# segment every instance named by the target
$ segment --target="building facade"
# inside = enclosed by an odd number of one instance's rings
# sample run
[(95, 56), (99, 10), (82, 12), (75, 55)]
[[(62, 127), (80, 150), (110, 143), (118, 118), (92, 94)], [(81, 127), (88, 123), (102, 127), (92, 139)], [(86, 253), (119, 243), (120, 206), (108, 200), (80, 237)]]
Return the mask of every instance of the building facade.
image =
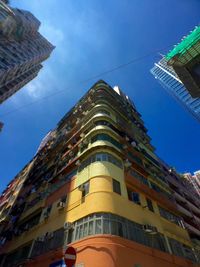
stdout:
[(185, 174), (181, 175), (176, 172), (173, 168), (167, 167), (170, 173), (170, 175), (166, 176), (166, 178), (171, 189), (175, 193), (173, 193), (176, 203), (178, 210), (182, 213), (182, 217), (184, 221), (184, 224), (189, 234), (194, 247), (198, 250), (198, 254), (200, 255), (200, 208), (199, 210), (200, 205), (200, 201), (199, 194), (196, 189), (194, 185), (191, 181), (191, 178), (189, 174)]
[[(43, 140), (33, 160), (17, 175), (18, 179), (24, 175), (23, 185), (17, 194), (14, 202), (5, 201), (1, 202), (1, 266), (49, 267), (62, 265), (63, 252), (67, 245), (76, 247), (77, 255), (76, 267), (92, 266), (97, 267), (161, 267), (183, 267), (200, 266), (198, 247), (194, 247), (192, 240), (185, 228), (184, 213), (180, 210), (174, 197), (174, 191), (170, 186), (167, 179), (175, 179), (171, 172), (156, 156), (149, 136), (140, 115), (131, 100), (117, 87), (113, 88), (103, 81), (98, 81), (63, 118), (54, 130), (49, 133)], [(9, 191), (10, 185), (4, 193)]]
[(183, 175), (186, 180), (187, 178), (187, 180), (191, 185), (193, 188), (195, 192), (195, 194), (197, 194), (200, 198), (200, 170), (199, 170), (195, 172), (194, 172), (193, 176), (191, 173), (184, 173)]
[(0, 103), (1, 103), (11, 96), (35, 77), (36, 77), (39, 71), (42, 67), (41, 63), (48, 58), (54, 47), (54, 46), (47, 41), (38, 31), (40, 23), (30, 12), (23, 10), (11, 8), (0, 0)]
[(166, 58), (168, 65), (172, 66), (174, 70), (192, 97), (195, 98), (200, 97), (200, 26), (196, 26), (194, 30), (190, 32), (190, 34), (184, 37), (183, 38), (180, 43), (173, 48), (166, 56)]
[(163, 56), (159, 62), (154, 64), (154, 66), (150, 71), (153, 75), (160, 83), (165, 90), (180, 104), (188, 111), (200, 122), (200, 97), (196, 98), (193, 98), (188, 91), (182, 82), (179, 78), (176, 73), (172, 67), (168, 65), (166, 58)]

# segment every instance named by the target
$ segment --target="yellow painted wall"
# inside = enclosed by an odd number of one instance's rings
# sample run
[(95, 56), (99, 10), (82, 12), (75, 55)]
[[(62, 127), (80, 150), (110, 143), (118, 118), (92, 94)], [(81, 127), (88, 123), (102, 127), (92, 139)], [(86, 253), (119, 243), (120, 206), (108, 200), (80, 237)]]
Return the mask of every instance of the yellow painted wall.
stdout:
[[(167, 232), (168, 236), (171, 235), (175, 235), (181, 239), (183, 243), (184, 242), (182, 239), (189, 241), (189, 237), (187, 231), (173, 223), (168, 221), (160, 217), (156, 204), (153, 200), (153, 204), (155, 208), (155, 213), (154, 213), (143, 207), (145, 207), (147, 203), (144, 195), (140, 195), (141, 197), (141, 205), (138, 205), (128, 200), (127, 196), (121, 196), (113, 192), (112, 187), (112, 179), (109, 177), (103, 177), (99, 176), (101, 177), (96, 177), (90, 180), (90, 194), (86, 198), (85, 202), (79, 207), (75, 210), (71, 211), (66, 218), (66, 220), (71, 221), (77, 220), (77, 213), (79, 218), (86, 216), (91, 213), (98, 212), (110, 212), (127, 218), (133, 221), (143, 224), (151, 224), (157, 227), (159, 232), (163, 233)], [(75, 203), (75, 199), (69, 198), (69, 206), (71, 201)], [(81, 192), (78, 197), (81, 198)], [(77, 192), (76, 195), (77, 198)]]
[[(156, 201), (152, 201), (154, 207), (155, 213), (148, 210), (145, 206), (147, 205), (145, 195), (141, 194), (140, 193), (141, 205), (138, 205), (128, 200), (127, 191), (124, 176), (124, 170), (119, 168), (111, 163), (107, 162), (94, 162), (77, 174), (73, 191), (71, 191), (67, 198), (66, 206), (63, 210), (59, 211), (57, 207), (57, 201), (53, 204), (50, 216), (47, 220), (41, 220), (39, 224), (13, 240), (9, 250), (10, 251), (48, 232), (54, 231), (62, 227), (65, 221), (73, 222), (92, 213), (101, 212), (106, 212), (113, 213), (139, 223), (142, 224), (150, 224), (157, 227), (158, 231), (168, 236), (176, 239), (183, 243), (190, 245), (189, 237), (187, 231), (173, 223), (168, 221), (160, 217)], [(89, 194), (82, 200), (82, 193), (78, 188), (78, 186), (86, 181), (90, 181)], [(121, 188), (121, 195), (113, 192), (112, 180), (113, 178), (120, 182)], [(104, 150), (99, 152), (108, 152)], [(115, 157), (118, 157), (114, 154)]]
[[(120, 182), (124, 181), (124, 171), (118, 167), (109, 162), (105, 162), (96, 162), (92, 163), (81, 171), (77, 173), (77, 177), (75, 181), (75, 187), (77, 187), (81, 184), (87, 181), (91, 178), (97, 176), (108, 176), (112, 177), (118, 181)], [(122, 160), (110, 151), (101, 149), (100, 151), (96, 150), (95, 153), (102, 152), (100, 153), (107, 152), (108, 152), (113, 155), (120, 160)], [(95, 146), (97, 146), (99, 142), (99, 144), (105, 143), (109, 143), (107, 142), (102, 141), (98, 141), (93, 144)], [(122, 186), (122, 195), (126, 195), (125, 189), (124, 191), (124, 186)], [(91, 153), (90, 157), (92, 155)]]
[[(66, 206), (61, 212), (56, 208), (57, 202), (54, 203), (52, 209), (50, 216), (47, 220), (43, 221), (38, 225), (13, 240), (12, 244), (9, 249), (10, 251), (28, 242), (45, 233), (61, 228), (66, 221), (73, 222), (89, 214), (99, 212), (108, 212), (119, 215), (141, 224), (150, 224), (156, 226), (159, 232), (160, 232), (176, 239), (188, 245), (190, 245), (189, 237), (186, 231), (180, 227), (160, 217), (156, 208), (155, 213), (151, 212), (146, 208), (146, 200), (144, 195), (141, 195), (141, 206), (129, 201), (127, 197), (127, 193), (121, 196), (113, 192), (112, 185), (112, 178), (108, 176), (97, 176), (90, 179), (90, 189), (89, 193), (84, 200), (81, 197), (81, 192), (76, 188), (69, 194)], [(120, 181), (121, 184), (125, 191), (125, 185), (123, 185), (123, 181)], [(158, 207), (154, 201), (153, 201), (154, 208)], [(98, 167), (93, 164), (95, 171)], [(122, 177), (118, 177), (119, 181)], [(100, 166), (100, 163), (96, 164)]]

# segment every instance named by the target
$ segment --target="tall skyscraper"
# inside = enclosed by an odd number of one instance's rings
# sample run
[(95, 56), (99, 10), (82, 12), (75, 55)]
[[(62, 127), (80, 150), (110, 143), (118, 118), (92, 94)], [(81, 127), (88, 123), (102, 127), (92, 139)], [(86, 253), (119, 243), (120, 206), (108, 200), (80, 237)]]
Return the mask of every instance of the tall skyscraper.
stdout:
[(161, 60), (157, 63), (154, 64), (154, 66), (151, 70), (151, 72), (154, 76), (160, 83), (165, 90), (173, 97), (188, 111), (200, 122), (200, 98), (193, 98), (177, 75), (173, 68), (167, 64), (167, 61), (164, 55)]
[(9, 267), (14, 266), (44, 267), (63, 266), (63, 249), (67, 246), (73, 246), (77, 252), (76, 267), (92, 266), (97, 267), (122, 267), (126, 266), (135, 267), (184, 267), (199, 266), (198, 246), (194, 247), (191, 239), (185, 227), (184, 214), (178, 207), (174, 197), (174, 191), (169, 185), (167, 177), (173, 181), (177, 178), (156, 156), (143, 122), (132, 101), (117, 87), (113, 88), (103, 81), (98, 81), (63, 118), (57, 125), (43, 140), (35, 156), (5, 189), (0, 202), (1, 245), (1, 266)]
[(23, 10), (11, 8), (0, 0), (0, 104), (20, 89), (35, 77), (36, 77), (39, 71), (42, 67), (41, 62), (48, 58), (54, 47), (54, 46), (47, 41), (38, 31), (40, 23), (30, 12)]

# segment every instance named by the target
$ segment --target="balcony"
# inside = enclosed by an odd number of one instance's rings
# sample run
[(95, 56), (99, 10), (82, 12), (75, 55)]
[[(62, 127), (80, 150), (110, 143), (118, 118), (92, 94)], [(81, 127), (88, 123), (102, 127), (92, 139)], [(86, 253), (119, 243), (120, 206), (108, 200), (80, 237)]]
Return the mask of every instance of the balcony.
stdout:
[[(28, 216), (38, 210), (43, 208), (45, 205), (45, 199), (40, 199), (39, 201), (34, 204), (32, 204), (34, 206), (27, 206), (26, 209), (22, 215), (21, 214), (20, 221), (21, 221)], [(31, 203), (32, 203), (31, 201), (30, 205)]]
[(192, 211), (196, 213), (200, 216), (200, 209), (193, 205), (192, 203), (188, 202), (187, 201), (187, 206), (189, 206), (189, 207)]
[(137, 188), (143, 192), (143, 193), (156, 201), (161, 204), (165, 207), (172, 211), (176, 212), (176, 214), (178, 210), (176, 204), (173, 200), (170, 200), (161, 193), (157, 192), (141, 182), (142, 181), (139, 181), (131, 175), (130, 176), (129, 172), (125, 178), (126, 183), (132, 187)]
[(186, 199), (177, 192), (174, 192), (174, 195), (176, 199), (182, 202), (186, 203), (187, 202)]
[(200, 228), (200, 218), (198, 218), (198, 217), (194, 215), (194, 218), (199, 225)]
[(185, 215), (191, 218), (193, 217), (192, 213), (191, 212), (187, 210), (183, 207), (181, 205), (177, 204), (178, 209), (182, 214), (183, 212), (183, 217)]
[(200, 236), (200, 231), (196, 228), (185, 222), (184, 223), (185, 225), (188, 230), (197, 235)]

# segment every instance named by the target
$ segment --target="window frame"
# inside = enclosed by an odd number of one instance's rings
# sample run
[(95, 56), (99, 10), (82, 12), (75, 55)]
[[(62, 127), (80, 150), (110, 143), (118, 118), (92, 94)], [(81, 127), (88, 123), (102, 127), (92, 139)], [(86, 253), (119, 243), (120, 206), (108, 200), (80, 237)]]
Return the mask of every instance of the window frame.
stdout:
[(112, 179), (112, 184), (113, 192), (118, 194), (121, 195), (121, 183), (115, 179), (113, 177)]

